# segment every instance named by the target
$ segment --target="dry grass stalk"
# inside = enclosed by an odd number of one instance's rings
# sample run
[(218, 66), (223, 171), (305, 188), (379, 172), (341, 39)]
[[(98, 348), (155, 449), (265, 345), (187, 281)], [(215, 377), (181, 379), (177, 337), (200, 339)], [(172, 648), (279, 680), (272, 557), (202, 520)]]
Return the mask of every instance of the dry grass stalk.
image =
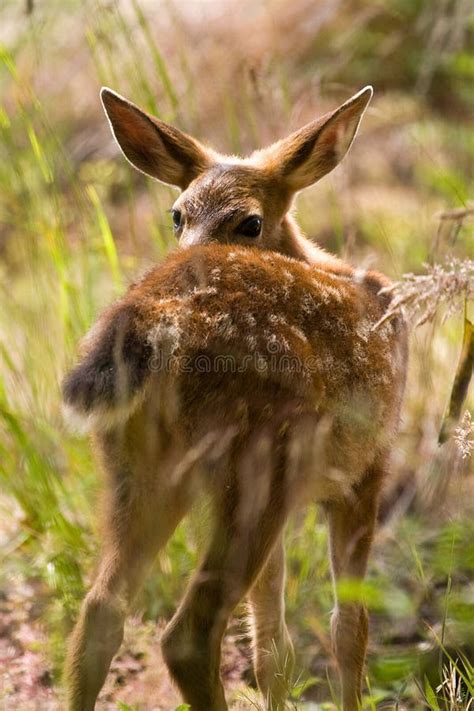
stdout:
[(474, 325), (467, 317), (467, 303), (466, 301), (463, 341), (452, 387), (449, 402), (442, 423), (439, 435), (439, 443), (441, 444), (446, 441), (452, 432), (454, 426), (460, 419), (462, 408), (466, 398), (473, 370), (474, 356)]
[(466, 410), (460, 424), (456, 429), (454, 435), (454, 439), (459, 449), (462, 458), (464, 459), (470, 456), (474, 447), (474, 423), (470, 411)]
[(451, 711), (470, 711), (473, 707), (474, 701), (463, 688), (463, 680), (462, 675), (459, 670), (456, 663), (450, 660), (448, 665), (443, 665), (443, 680), (436, 690), (438, 694), (442, 693), (443, 697)]
[(403, 275), (402, 279), (383, 289), (381, 293), (390, 293), (392, 297), (391, 304), (384, 316), (373, 328), (374, 330), (381, 326), (384, 322), (403, 312), (409, 324), (416, 316), (415, 327), (433, 320), (440, 307), (444, 306), (446, 310), (443, 321), (461, 309), (466, 301), (474, 298), (474, 260), (470, 259), (461, 260), (454, 258), (450, 258), (443, 264), (425, 265), (427, 273), (418, 275), (411, 273)]
[(467, 208), (458, 208), (446, 211), (439, 214), (439, 219), (443, 221), (450, 220), (463, 220), (469, 217), (474, 217), (474, 207), (469, 207)]

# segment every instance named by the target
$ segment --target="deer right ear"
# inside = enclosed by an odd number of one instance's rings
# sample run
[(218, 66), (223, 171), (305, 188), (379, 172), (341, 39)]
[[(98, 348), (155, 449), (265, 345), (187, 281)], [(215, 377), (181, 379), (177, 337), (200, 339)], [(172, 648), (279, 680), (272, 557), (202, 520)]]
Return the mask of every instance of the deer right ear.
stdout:
[(172, 126), (148, 114), (110, 89), (103, 86), (101, 93), (101, 99), (106, 114), (109, 120), (114, 137), (125, 156), (137, 169), (162, 182), (179, 187), (184, 190), (194, 178), (212, 164), (212, 154), (196, 140)]
[(292, 191), (298, 191), (314, 183), (335, 168), (350, 148), (365, 110), (373, 94), (372, 87), (367, 86), (335, 110), (321, 117), (282, 140), (263, 150), (257, 157), (269, 169), (280, 177)]

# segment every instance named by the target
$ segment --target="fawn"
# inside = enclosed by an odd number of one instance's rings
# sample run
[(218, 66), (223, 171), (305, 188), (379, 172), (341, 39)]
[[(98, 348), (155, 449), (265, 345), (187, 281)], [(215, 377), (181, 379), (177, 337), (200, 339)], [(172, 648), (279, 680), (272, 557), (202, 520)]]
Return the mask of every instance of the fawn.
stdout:
[(219, 672), (221, 642), (229, 615), (247, 594), (252, 614), (255, 675), (269, 711), (282, 711), (290, 687), (294, 653), (284, 618), (284, 525), (291, 510), (307, 501), (321, 502), (327, 514), (336, 603), (332, 620), (334, 649), (340, 670), (344, 711), (355, 711), (359, 707), (367, 636), (367, 614), (362, 603), (337, 602), (337, 581), (364, 576), (376, 518), (379, 491), (398, 422), (407, 358), (405, 323), (398, 316), (376, 328), (391, 299), (380, 291), (389, 281), (374, 272), (360, 272), (306, 242), (287, 213), (293, 193), (331, 169), (348, 148), (369, 97), (365, 90), (329, 116), (249, 159), (221, 164), (218, 157), (175, 129), (149, 117), (108, 90), (102, 96), (119, 144), (137, 167), (184, 189), (174, 208), (174, 221), (186, 249), (177, 250), (130, 288), (126, 295), (104, 312), (83, 343), (81, 361), (66, 378), (62, 389), (67, 408), (89, 427), (107, 481), (103, 511), (103, 550), (96, 579), (82, 606), (70, 643), (66, 666), (69, 710), (92, 710), (113, 656), (120, 646), (127, 609), (140, 588), (146, 570), (198, 496), (207, 492), (213, 504), (214, 519), (207, 551), (162, 639), (164, 659), (191, 711), (225, 711), (227, 707)]

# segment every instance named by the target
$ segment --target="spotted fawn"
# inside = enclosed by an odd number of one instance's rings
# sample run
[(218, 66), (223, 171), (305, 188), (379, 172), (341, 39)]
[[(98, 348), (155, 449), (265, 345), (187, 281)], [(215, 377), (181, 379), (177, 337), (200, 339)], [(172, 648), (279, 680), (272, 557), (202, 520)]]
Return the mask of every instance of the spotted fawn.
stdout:
[(290, 687), (295, 658), (284, 615), (285, 559), (283, 541), (285, 523), (293, 509), (318, 501), (326, 512), (335, 600), (332, 624), (333, 649), (340, 669), (343, 711), (359, 709), (368, 630), (367, 613), (361, 601), (337, 600), (338, 581), (363, 579), (374, 532), (379, 495), (397, 429), (407, 361), (406, 329), (401, 316), (380, 323), (389, 304), (388, 279), (374, 272), (357, 270), (306, 241), (288, 212), (294, 194), (332, 169), (348, 149), (372, 92), (367, 88), (332, 113), (248, 159), (223, 158), (172, 127), (150, 117), (107, 89), (101, 94), (116, 137), (126, 156), (140, 169), (183, 190), (173, 208), (173, 220), (183, 248), (175, 250), (103, 313), (82, 344), (80, 361), (63, 383), (64, 403), (71, 419), (89, 429), (105, 480), (102, 514), (102, 553), (93, 585), (84, 601), (69, 644), (66, 677), (69, 711), (92, 711), (113, 657), (122, 642), (124, 621), (151, 563), (196, 500), (207, 495), (213, 510), (206, 551), (162, 640), (164, 659), (182, 695), (193, 711), (224, 711), (228, 708), (219, 672), (221, 641), (231, 612), (245, 596), (249, 601), (256, 681), (269, 711), (283, 711)]

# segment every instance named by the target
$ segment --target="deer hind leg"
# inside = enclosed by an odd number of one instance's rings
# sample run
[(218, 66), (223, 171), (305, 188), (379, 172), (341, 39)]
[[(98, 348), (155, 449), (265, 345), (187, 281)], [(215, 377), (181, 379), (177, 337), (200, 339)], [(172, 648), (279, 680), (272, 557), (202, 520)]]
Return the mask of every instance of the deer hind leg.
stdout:
[(124, 560), (118, 562), (113, 551), (108, 551), (101, 561), (98, 577), (82, 604), (79, 617), (69, 642), (65, 673), (67, 687), (68, 707), (69, 711), (88, 711), (94, 709), (96, 700), (108, 672), (111, 661), (122, 641), (124, 624), (131, 592), (128, 579), (128, 567)]
[(377, 465), (368, 470), (362, 482), (354, 493), (354, 497), (347, 501), (327, 504), (330, 554), (336, 601), (331, 622), (333, 646), (341, 678), (343, 711), (358, 711), (361, 706), (362, 682), (368, 635), (368, 615), (365, 606), (359, 602), (337, 602), (337, 584), (343, 579), (362, 580), (365, 576), (369, 554), (375, 528), (381, 477), (381, 471)]
[(253, 633), (254, 659), (255, 674), (259, 688), (265, 698), (269, 711), (278, 711), (283, 710), (291, 688), (294, 668), (294, 650), (286, 624), (284, 595), (285, 579), (285, 556), (283, 535), (280, 536), (249, 594)]
[[(220, 649), (228, 618), (233, 609), (251, 587), (268, 557), (283, 527), (285, 516), (284, 478), (280, 468), (276, 467), (271, 472), (252, 472), (253, 486), (239, 480), (241, 475), (225, 479), (216, 502), (216, 522), (209, 549), (178, 610), (165, 631), (162, 642), (164, 656), (170, 672), (180, 689), (185, 701), (191, 705), (192, 711), (226, 711), (227, 707), (220, 675)], [(255, 492), (258, 487), (257, 479), (264, 480), (270, 494), (256, 502)]]
[[(170, 486), (167, 482), (166, 467), (153, 493), (146, 487), (140, 487), (140, 471), (129, 470), (118, 455), (111, 458), (110, 467), (115, 467), (112, 478), (117, 483), (111, 489), (104, 517), (105, 540), (97, 577), (82, 605), (77, 623), (70, 638), (65, 669), (65, 676), (69, 711), (90, 711), (94, 709), (96, 700), (104, 682), (112, 659), (122, 642), (124, 622), (131, 602), (139, 590), (146, 571), (159, 550), (166, 542), (186, 511), (187, 501), (183, 491), (184, 484)], [(158, 466), (164, 464), (158, 460)]]

